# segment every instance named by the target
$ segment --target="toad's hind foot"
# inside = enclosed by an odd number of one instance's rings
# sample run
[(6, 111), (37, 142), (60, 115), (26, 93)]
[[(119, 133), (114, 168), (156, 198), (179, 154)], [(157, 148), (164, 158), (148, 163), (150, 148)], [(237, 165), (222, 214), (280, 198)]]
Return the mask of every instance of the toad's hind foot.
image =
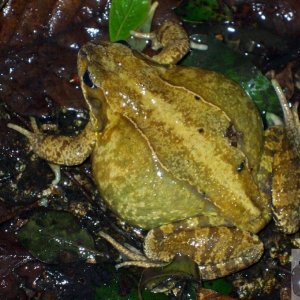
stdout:
[(287, 131), (288, 136), (296, 152), (298, 157), (300, 158), (300, 122), (298, 113), (298, 109), (299, 103), (297, 102), (291, 107), (290, 107), (288, 102), (283, 91), (278, 82), (276, 79), (272, 79), (271, 81), (276, 93), (281, 105), (283, 111), (285, 124)]

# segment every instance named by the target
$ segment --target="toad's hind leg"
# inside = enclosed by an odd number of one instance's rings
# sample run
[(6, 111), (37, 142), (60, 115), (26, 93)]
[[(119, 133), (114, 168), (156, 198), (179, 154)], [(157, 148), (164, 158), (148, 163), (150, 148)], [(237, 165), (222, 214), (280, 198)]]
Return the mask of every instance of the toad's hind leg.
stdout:
[[(245, 268), (253, 264), (259, 260), (263, 252), (263, 244), (256, 235), (231, 227), (221, 225), (215, 226), (197, 227), (197, 217), (186, 220), (180, 221), (174, 224), (168, 224), (149, 231), (145, 239), (144, 248), (144, 255), (134, 253), (113, 239), (107, 234), (100, 232), (99, 235), (111, 244), (125, 256), (130, 259), (118, 265), (118, 267), (131, 266), (135, 266), (147, 268), (154, 267), (161, 267), (171, 261), (178, 254), (188, 255), (192, 259), (198, 264), (200, 273), (203, 279), (212, 279), (224, 276)], [(203, 223), (201, 219), (199, 224)]]
[(189, 256), (198, 264), (200, 273), (202, 278), (209, 280), (225, 276), (238, 271), (244, 269), (258, 261), (262, 255), (263, 251), (263, 244), (256, 235), (239, 229), (234, 227), (220, 226), (197, 227), (178, 230), (173, 231), (173, 224), (168, 224), (160, 227), (149, 232), (145, 240), (144, 250), (147, 257), (153, 260), (166, 261), (172, 260), (175, 255), (179, 253)]
[(53, 184), (57, 184), (60, 178), (60, 173), (57, 165), (65, 165), (69, 166), (81, 164), (92, 152), (96, 139), (96, 133), (93, 129), (91, 122), (88, 123), (83, 131), (79, 135), (70, 137), (66, 136), (46, 135), (39, 131), (38, 127), (34, 118), (30, 118), (32, 130), (34, 131), (32, 132), (18, 125), (10, 123), (7, 124), (8, 127), (17, 131), (28, 138), (32, 150), (40, 157), (48, 161), (52, 170), (54, 171), (55, 177)]
[(286, 132), (284, 130), (283, 132), (280, 149), (275, 154), (273, 163), (274, 173), (272, 181), (272, 209), (276, 225), (284, 232), (288, 234), (294, 233), (298, 231), (300, 226), (300, 165), (298, 153), (297, 154)]
[(281, 229), (284, 233), (293, 233), (299, 230), (300, 224), (300, 122), (298, 112), (298, 102), (294, 104), (290, 109), (290, 107), (284, 93), (276, 79), (272, 79), (272, 84), (279, 99), (283, 112), (285, 124), (285, 128), (282, 132), (278, 150), (275, 154), (273, 165), (274, 173), (272, 181), (272, 206), (275, 222)]
[(270, 206), (276, 224), (280, 229), (282, 231), (288, 234), (298, 231), (300, 224), (300, 212), (299, 208), (300, 200), (300, 169), (299, 160), (292, 144), (288, 137), (287, 132), (282, 126), (274, 126), (269, 128), (265, 132), (265, 143), (259, 171), (257, 175), (257, 179), (262, 195), (261, 200), (268, 200), (261, 203), (262, 215), (268, 219), (268, 211)]

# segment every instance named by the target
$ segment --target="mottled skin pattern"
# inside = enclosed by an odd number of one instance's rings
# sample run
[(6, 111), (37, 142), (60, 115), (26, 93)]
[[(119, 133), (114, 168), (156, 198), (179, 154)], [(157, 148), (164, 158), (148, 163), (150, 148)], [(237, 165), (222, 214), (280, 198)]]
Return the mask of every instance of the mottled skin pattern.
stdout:
[(288, 134), (284, 134), (283, 128), (277, 128), (276, 139), (279, 139), (280, 146), (280, 150), (275, 153), (273, 165), (274, 171), (272, 186), (273, 190), (272, 203), (272, 210), (275, 222), (280, 227), (286, 228), (286, 233), (295, 233), (299, 228), (299, 222), (300, 182), (299, 180), (290, 180), (282, 174), (290, 174), (291, 178), (299, 178), (300, 174), (300, 169), (299, 158), (296, 152), (291, 150), (295, 149), (287, 138)]
[(184, 29), (180, 26), (174, 26), (174, 23), (170, 22), (165, 22), (154, 36), (157, 42), (157, 49), (163, 48), (162, 49), (159, 54), (155, 55), (153, 58), (156, 62), (164, 64), (173, 64), (177, 63), (182, 58), (184, 52), (185, 55), (189, 49), (189, 41), (186, 33)]
[(89, 157), (95, 145), (97, 136), (95, 132), (91, 122), (87, 124), (86, 128), (77, 136), (75, 137), (62, 136), (46, 135), (39, 131), (36, 124), (34, 119), (31, 119), (31, 124), (34, 132), (31, 132), (14, 124), (8, 124), (8, 127), (16, 130), (25, 135), (28, 139), (32, 150), (39, 156), (46, 159), (50, 162), (59, 165), (64, 165), (71, 166), (80, 164), (88, 157)]
[[(263, 246), (258, 237), (246, 233), (236, 228), (230, 228), (222, 226), (216, 227), (194, 228), (185, 230), (173, 231), (173, 225), (169, 224), (161, 227), (160, 231), (154, 230), (150, 231), (146, 238), (144, 249), (146, 256), (154, 260), (158, 260), (168, 262), (178, 253), (184, 253), (190, 257), (199, 264), (200, 273), (203, 279), (213, 279), (217, 277), (221, 277), (234, 272), (237, 270), (237, 265), (242, 269), (252, 264), (254, 259), (259, 259), (259, 255), (263, 250)], [(202, 248), (202, 251), (194, 251), (195, 246)], [(224, 256), (229, 258), (224, 262)]]
[[(299, 168), (295, 167), (296, 159), (285, 142), (284, 135), (270, 129), (264, 142), (262, 121), (254, 105), (238, 86), (221, 75), (192, 68), (163, 65), (178, 61), (188, 50), (188, 40), (184, 31), (177, 24), (167, 21), (156, 36), (165, 49), (152, 59), (133, 52), (123, 45), (104, 42), (99, 45), (89, 43), (80, 50), (78, 58), (78, 70), (84, 95), (90, 110), (90, 122), (73, 146), (71, 140), (60, 137), (44, 137), (34, 128), (34, 133), (30, 133), (12, 124), (8, 126), (28, 136), (33, 150), (46, 160), (59, 164), (78, 164), (91, 152), (94, 177), (100, 191), (110, 208), (127, 222), (150, 230), (145, 242), (145, 256), (131, 254), (104, 233), (99, 233), (132, 260), (126, 265), (153, 266), (158, 261), (167, 262), (178, 252), (190, 255), (198, 264), (203, 278), (210, 279), (228, 274), (251, 265), (259, 259), (264, 247), (255, 234), (268, 223), (273, 210), (276, 221), (283, 231), (294, 232), (299, 228)], [(89, 74), (93, 87), (85, 85), (84, 74)], [(76, 151), (82, 147), (84, 154), (71, 154), (72, 146)], [(280, 194), (280, 182), (284, 182), (284, 198)], [(295, 179), (286, 181), (284, 172)], [(278, 173), (272, 177), (273, 163)], [(280, 162), (282, 156), (286, 167), (282, 167)], [(179, 39), (174, 38), (174, 33), (178, 33)], [(274, 199), (272, 203), (272, 184)]]

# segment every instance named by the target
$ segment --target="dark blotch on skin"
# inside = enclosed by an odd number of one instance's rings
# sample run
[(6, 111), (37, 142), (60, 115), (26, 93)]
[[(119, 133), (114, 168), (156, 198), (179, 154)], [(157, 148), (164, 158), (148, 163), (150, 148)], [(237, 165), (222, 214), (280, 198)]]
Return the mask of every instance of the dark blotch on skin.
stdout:
[(236, 170), (238, 171), (236, 172), (240, 172), (243, 171), (245, 166), (245, 162), (243, 161), (242, 161), (239, 166), (238, 166)]
[(199, 128), (198, 131), (201, 135), (202, 134), (204, 133), (204, 129), (203, 128)]
[(234, 147), (237, 147), (238, 143), (239, 135), (237, 131), (235, 129), (233, 124), (231, 122), (227, 129), (224, 136), (229, 139), (230, 145)]

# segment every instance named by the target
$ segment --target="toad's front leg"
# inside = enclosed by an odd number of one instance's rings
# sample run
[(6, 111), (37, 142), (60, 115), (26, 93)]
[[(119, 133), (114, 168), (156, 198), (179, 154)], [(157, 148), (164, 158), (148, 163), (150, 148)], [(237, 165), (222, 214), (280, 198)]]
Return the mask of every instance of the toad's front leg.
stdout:
[(16, 124), (8, 123), (8, 127), (17, 131), (28, 138), (32, 151), (42, 158), (48, 161), (55, 174), (55, 178), (52, 184), (57, 184), (59, 180), (59, 173), (57, 165), (66, 165), (68, 166), (81, 164), (92, 152), (96, 139), (96, 133), (93, 129), (92, 122), (89, 122), (83, 131), (77, 136), (68, 137), (70, 136), (46, 135), (39, 130), (34, 118), (30, 118), (33, 131), (30, 131)]
[(153, 49), (156, 50), (162, 49), (158, 54), (152, 57), (152, 59), (161, 64), (175, 64), (179, 61), (186, 55), (189, 50), (189, 40), (188, 36), (186, 32), (182, 27), (182, 26), (175, 22), (170, 20), (166, 20), (158, 30), (148, 33), (143, 33), (132, 31), (131, 30), (131, 34), (135, 37), (144, 39), (151, 40)]

